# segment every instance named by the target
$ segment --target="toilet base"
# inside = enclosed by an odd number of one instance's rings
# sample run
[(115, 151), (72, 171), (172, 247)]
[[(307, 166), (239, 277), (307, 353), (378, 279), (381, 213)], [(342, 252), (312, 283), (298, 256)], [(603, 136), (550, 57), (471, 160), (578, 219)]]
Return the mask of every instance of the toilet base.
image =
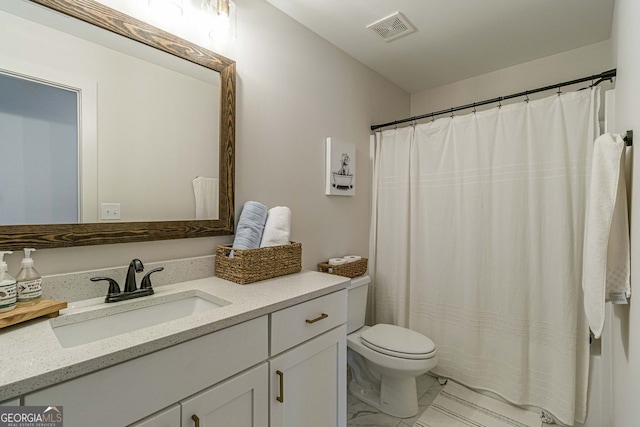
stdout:
[(391, 416), (402, 418), (407, 418), (415, 416), (419, 412), (415, 377), (397, 376), (393, 377), (382, 375), (380, 387), (380, 391), (368, 389), (359, 385), (354, 378), (349, 382), (349, 391), (353, 396), (367, 404), (374, 407)]
[(349, 393), (355, 397), (359, 400), (367, 404), (372, 407), (379, 408), (380, 404), (380, 399), (379, 392), (361, 387), (353, 378), (349, 383), (348, 387)]

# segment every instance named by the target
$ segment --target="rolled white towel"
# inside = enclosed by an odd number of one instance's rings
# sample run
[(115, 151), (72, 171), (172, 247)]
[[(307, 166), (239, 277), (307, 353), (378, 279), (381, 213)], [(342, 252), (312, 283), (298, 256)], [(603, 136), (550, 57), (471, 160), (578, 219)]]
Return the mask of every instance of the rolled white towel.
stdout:
[(351, 262), (358, 261), (362, 259), (361, 256), (349, 255), (343, 257), (347, 262)]
[(260, 247), (276, 246), (281, 245), (285, 245), (290, 243), (291, 215), (291, 210), (287, 207), (274, 207), (269, 210), (261, 242)]
[(328, 264), (331, 265), (339, 265), (346, 264), (348, 261), (346, 259), (342, 258), (330, 258)]

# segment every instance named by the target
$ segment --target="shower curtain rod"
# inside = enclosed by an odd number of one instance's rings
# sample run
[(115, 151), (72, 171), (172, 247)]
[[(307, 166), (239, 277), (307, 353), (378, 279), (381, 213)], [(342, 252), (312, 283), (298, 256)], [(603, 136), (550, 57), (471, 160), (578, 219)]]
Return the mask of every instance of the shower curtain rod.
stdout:
[(490, 99), (483, 101), (438, 111), (391, 122), (371, 126), (371, 130), (374, 131), (386, 127), (414, 121), (426, 118), (433, 117), (444, 114), (450, 114), (457, 111), (474, 108), (480, 106), (495, 103), (500, 103), (505, 100), (520, 97), (527, 97), (528, 101), (528, 95), (536, 93), (550, 90), (589, 81), (593, 82), (590, 87), (596, 86), (600, 83), (607, 80), (612, 80), (616, 75), (616, 68), (599, 74), (556, 84), (505, 96)]

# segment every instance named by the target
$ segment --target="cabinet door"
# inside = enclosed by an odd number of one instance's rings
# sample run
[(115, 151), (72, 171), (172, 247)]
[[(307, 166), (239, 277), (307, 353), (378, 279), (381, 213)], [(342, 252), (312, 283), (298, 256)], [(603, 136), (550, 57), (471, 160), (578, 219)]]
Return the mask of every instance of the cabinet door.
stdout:
[(346, 427), (346, 326), (342, 325), (280, 355), (270, 360), (270, 427)]
[(245, 427), (268, 427), (268, 367), (266, 363), (259, 366), (217, 385), (181, 402), (182, 410), (182, 427), (215, 427), (222, 426)]
[(180, 427), (180, 406), (176, 404), (172, 406), (131, 425), (128, 427)]

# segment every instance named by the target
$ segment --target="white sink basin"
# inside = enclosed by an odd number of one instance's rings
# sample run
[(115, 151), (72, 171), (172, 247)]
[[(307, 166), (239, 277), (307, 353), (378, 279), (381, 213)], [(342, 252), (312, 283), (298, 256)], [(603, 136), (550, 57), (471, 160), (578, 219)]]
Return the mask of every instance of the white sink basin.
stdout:
[(50, 320), (53, 331), (63, 348), (68, 348), (135, 331), (144, 328), (175, 320), (226, 306), (229, 302), (199, 291), (188, 291), (167, 295), (142, 298), (135, 300), (130, 300), (120, 303), (114, 303), (108, 307), (77, 313), (65, 315)]

